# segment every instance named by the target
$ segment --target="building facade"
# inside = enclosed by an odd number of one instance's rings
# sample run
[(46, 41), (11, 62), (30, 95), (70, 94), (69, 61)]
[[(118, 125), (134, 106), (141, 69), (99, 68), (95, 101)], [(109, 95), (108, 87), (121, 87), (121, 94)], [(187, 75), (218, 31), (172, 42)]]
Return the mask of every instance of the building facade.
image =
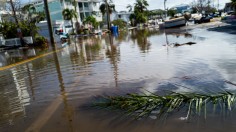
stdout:
[(189, 5), (185, 4), (180, 4), (182, 5), (178, 5), (171, 8), (171, 9), (175, 9), (177, 12), (178, 13), (191, 12), (191, 7)]
[(102, 21), (102, 15), (99, 9), (101, 1), (99, 0), (78, 0), (78, 13), (80, 17), (80, 21), (83, 22), (84, 19), (89, 16), (93, 15), (96, 19), (98, 21)]
[[(87, 17), (93, 15), (96, 19), (98, 21), (102, 21), (102, 15), (99, 9), (101, 1), (99, 0), (76, 0), (76, 7), (77, 5), (76, 11), (78, 15), (78, 21), (81, 22)], [(52, 22), (53, 21), (63, 20), (63, 18), (62, 11), (67, 8), (71, 9), (75, 9), (73, 3), (67, 0), (49, 0), (48, 3), (49, 10)], [(33, 4), (36, 9), (37, 12), (44, 12), (44, 4), (43, 0), (38, 0), (30, 3), (28, 4)]]

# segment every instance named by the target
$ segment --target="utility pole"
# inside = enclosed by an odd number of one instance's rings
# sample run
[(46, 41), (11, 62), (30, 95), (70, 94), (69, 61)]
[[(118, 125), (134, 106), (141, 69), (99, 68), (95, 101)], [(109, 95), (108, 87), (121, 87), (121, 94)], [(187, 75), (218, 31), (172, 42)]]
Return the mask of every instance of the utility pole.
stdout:
[(107, 19), (107, 25), (109, 31), (111, 27), (110, 18), (109, 6), (107, 0), (105, 0), (106, 7)]
[(53, 49), (55, 49), (55, 45), (54, 40), (52, 28), (51, 20), (49, 11), (48, 4), (47, 0), (44, 0), (44, 6), (47, 20), (48, 27), (50, 38), (51, 45)]
[(167, 14), (166, 5), (166, 1), (168, 0), (164, 0), (164, 8), (165, 14), (165, 18), (167, 18)]

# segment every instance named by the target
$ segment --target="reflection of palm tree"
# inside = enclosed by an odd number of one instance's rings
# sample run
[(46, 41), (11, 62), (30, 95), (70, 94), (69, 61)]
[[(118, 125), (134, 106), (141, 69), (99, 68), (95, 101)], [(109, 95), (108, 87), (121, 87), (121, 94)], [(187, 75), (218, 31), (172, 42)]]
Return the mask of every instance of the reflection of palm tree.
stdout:
[(71, 129), (70, 131), (73, 131), (72, 122), (71, 123), (73, 116), (73, 111), (71, 107), (68, 103), (67, 96), (64, 83), (63, 77), (61, 72), (60, 65), (57, 54), (55, 53), (53, 53), (54, 60), (56, 69), (58, 75), (59, 85), (60, 83), (59, 87), (60, 85), (61, 96), (63, 100), (65, 113), (67, 117), (68, 121), (67, 119), (69, 126), (70, 130)]
[(109, 57), (112, 65), (113, 65), (114, 71), (114, 76), (116, 87), (118, 86), (118, 65), (119, 57), (118, 59), (119, 53), (117, 50), (117, 47), (113, 44), (113, 40), (112, 36), (109, 36), (110, 48), (107, 48), (107, 52), (106, 53), (108, 57), (108, 59)]
[(131, 31), (131, 33), (130, 37), (133, 42), (135, 42), (136, 39), (137, 41), (137, 43), (140, 48), (141, 51), (145, 53), (146, 52), (150, 49), (150, 45), (152, 44), (148, 41), (148, 39), (150, 36), (162, 34), (163, 32), (158, 31), (160, 30), (147, 30), (143, 29), (145, 30), (138, 30), (140, 31), (135, 30)]

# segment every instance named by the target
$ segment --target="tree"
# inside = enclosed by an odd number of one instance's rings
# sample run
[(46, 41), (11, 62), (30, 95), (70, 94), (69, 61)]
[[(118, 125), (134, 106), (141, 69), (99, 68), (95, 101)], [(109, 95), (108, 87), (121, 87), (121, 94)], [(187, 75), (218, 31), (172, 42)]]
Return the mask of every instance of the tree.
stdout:
[(136, 2), (134, 6), (134, 11), (136, 12), (143, 13), (147, 10), (147, 6), (149, 6), (148, 2), (145, 0), (136, 0)]
[(9, 3), (11, 8), (12, 14), (15, 20), (16, 26), (17, 24), (17, 32), (16, 32), (18, 37), (20, 38), (21, 44), (23, 47), (25, 44), (25, 43), (23, 39), (22, 33), (19, 23), (16, 13), (16, 11), (20, 8), (20, 4), (18, 2), (20, 1), (14, 1), (13, 3), (13, 0), (10, 0)]
[(147, 10), (147, 6), (149, 6), (149, 5), (146, 0), (136, 0), (136, 3), (134, 5), (134, 13), (136, 17), (136, 21), (139, 23), (145, 23), (147, 21), (147, 17), (148, 13)]
[(215, 8), (211, 6), (212, 0), (198, 0), (193, 2), (192, 1), (191, 5), (194, 10), (194, 12), (199, 11), (201, 13), (205, 12), (206, 13), (212, 13), (212, 11), (217, 10)]
[(77, 14), (75, 10), (71, 9), (67, 9), (69, 8), (65, 9), (62, 11), (62, 13), (64, 20), (70, 20), (72, 25), (72, 29), (74, 33), (73, 19), (74, 18), (78, 17), (77, 16)]
[(234, 6), (234, 10), (236, 14), (236, 0), (231, 0), (232, 4)]
[(27, 14), (27, 20), (31, 21), (33, 13), (34, 14), (36, 14), (36, 8), (32, 5), (34, 4), (28, 4), (23, 7), (22, 8), (22, 12), (25, 14)]
[(167, 12), (168, 16), (174, 17), (175, 14), (177, 14), (177, 10), (173, 9), (169, 9)]
[(87, 16), (89, 17), (85, 18), (84, 22), (87, 23), (88, 23), (92, 24), (94, 28), (97, 28), (99, 24), (96, 19), (96, 18), (92, 16)]
[[(26, 21), (25, 21), (30, 29), (33, 29), (31, 30), (30, 31), (30, 36), (34, 37), (32, 38), (35, 39), (35, 36), (37, 32), (37, 28), (32, 28), (35, 27), (36, 20), (31, 17), (35, 14), (36, 16), (36, 8), (32, 5), (34, 4), (28, 4), (23, 7), (22, 8), (22, 12), (27, 15), (27, 17)], [(24, 33), (25, 35), (25, 32)]]
[(103, 15), (104, 16), (106, 12), (107, 16), (107, 20), (108, 30), (110, 30), (110, 24), (111, 26), (110, 21), (110, 15), (114, 10), (115, 12), (115, 6), (116, 5), (112, 4), (112, 0), (108, 1), (110, 2), (108, 4), (107, 0), (104, 0), (102, 4), (101, 4), (99, 8), (101, 12)]

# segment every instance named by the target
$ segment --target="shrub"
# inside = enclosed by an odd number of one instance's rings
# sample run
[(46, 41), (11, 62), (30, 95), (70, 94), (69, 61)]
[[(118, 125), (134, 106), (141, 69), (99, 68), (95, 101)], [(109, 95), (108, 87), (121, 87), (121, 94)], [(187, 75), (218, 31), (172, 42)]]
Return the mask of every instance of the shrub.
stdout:
[(120, 30), (121, 29), (124, 29), (126, 27), (127, 23), (121, 19), (117, 19), (117, 20), (112, 21), (112, 24), (118, 26)]
[[(3, 35), (5, 39), (15, 38), (19, 37), (17, 35), (17, 29), (18, 27), (16, 23), (12, 22), (4, 22), (0, 23), (0, 31)], [(21, 21), (19, 24), (19, 26), (24, 37), (25, 36), (30, 36), (35, 37), (33, 36), (37, 34), (37, 29), (38, 29), (34, 23), (30, 23), (26, 21)]]
[(39, 46), (43, 48), (47, 48), (48, 46), (48, 40), (45, 38), (41, 36), (39, 36), (35, 38), (35, 43), (34, 44), (35, 46)]

